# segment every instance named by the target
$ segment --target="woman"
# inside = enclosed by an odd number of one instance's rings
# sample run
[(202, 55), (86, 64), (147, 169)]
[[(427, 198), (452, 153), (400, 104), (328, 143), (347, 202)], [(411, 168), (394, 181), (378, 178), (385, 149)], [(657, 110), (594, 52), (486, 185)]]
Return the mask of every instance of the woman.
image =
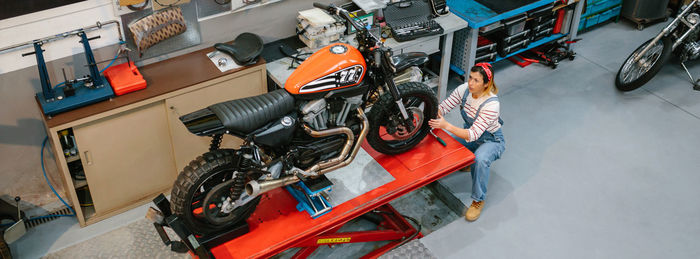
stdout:
[[(475, 162), (471, 166), (472, 188), (472, 203), (465, 214), (466, 220), (473, 221), (479, 218), (486, 196), (490, 167), (491, 163), (499, 158), (505, 150), (505, 142), (501, 128), (503, 123), (499, 116), (500, 104), (496, 95), (498, 90), (495, 84), (491, 65), (487, 63), (478, 63), (470, 69), (468, 82), (459, 86), (449, 97), (440, 104), (438, 118), (430, 120), (429, 123), (432, 128), (441, 128), (455, 135), (461, 143), (475, 154)], [(442, 116), (458, 105), (460, 104), (460, 111), (465, 123), (464, 128), (455, 126), (446, 121)]]

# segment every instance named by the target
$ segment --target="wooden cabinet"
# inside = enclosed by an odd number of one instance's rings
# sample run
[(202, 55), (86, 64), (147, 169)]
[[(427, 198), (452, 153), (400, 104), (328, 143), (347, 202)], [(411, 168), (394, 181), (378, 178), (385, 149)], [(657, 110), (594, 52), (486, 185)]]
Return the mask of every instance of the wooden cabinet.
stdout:
[[(206, 56), (212, 49), (206, 49), (140, 68), (149, 85), (146, 89), (56, 115), (52, 118), (44, 116), (44, 124), (48, 133), (53, 153), (58, 154), (56, 160), (61, 175), (68, 200), (75, 209), (81, 226), (85, 226), (149, 202), (160, 193), (168, 194), (178, 174), (187, 163), (208, 150), (210, 138), (197, 136), (189, 132), (179, 120), (180, 116), (219, 102), (261, 94), (267, 91), (265, 63), (262, 59), (257, 64), (222, 73), (216, 69)], [(77, 155), (62, 156), (65, 150), (61, 138), (62, 132), (71, 134)], [(227, 135), (222, 146), (233, 147), (240, 145), (241, 141)], [(76, 180), (76, 174), (84, 173), (86, 180)], [(92, 201), (81, 205), (87, 194)]]
[(114, 210), (129, 206), (135, 201), (145, 200), (171, 188), (176, 176), (176, 172), (169, 130), (164, 106), (162, 102), (141, 107), (72, 128), (86, 177), (97, 216), (105, 215)]

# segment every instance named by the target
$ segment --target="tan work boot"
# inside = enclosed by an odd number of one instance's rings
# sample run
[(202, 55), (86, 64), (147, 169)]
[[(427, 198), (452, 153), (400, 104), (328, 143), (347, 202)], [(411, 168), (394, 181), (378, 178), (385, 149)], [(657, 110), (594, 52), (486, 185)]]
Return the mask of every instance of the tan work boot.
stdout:
[(474, 221), (478, 219), (480, 215), (481, 211), (483, 207), (484, 202), (483, 200), (481, 201), (473, 201), (472, 203), (465, 214), (465, 216), (466, 220), (470, 221)]

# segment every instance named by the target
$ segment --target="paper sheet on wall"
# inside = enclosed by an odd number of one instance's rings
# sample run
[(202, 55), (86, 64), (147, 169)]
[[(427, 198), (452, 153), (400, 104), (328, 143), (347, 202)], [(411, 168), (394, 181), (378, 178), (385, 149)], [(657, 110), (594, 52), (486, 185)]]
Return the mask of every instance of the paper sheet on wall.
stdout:
[(207, 54), (207, 56), (212, 62), (221, 72), (225, 72), (233, 69), (242, 67), (235, 63), (235, 61), (227, 54), (217, 50)]

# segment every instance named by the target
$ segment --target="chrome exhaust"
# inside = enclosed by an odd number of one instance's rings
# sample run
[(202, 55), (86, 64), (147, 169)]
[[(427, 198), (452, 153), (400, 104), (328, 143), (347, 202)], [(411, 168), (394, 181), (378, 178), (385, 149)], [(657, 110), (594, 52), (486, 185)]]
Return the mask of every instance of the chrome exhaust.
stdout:
[[(274, 189), (295, 183), (301, 180), (295, 175), (298, 173), (308, 176), (319, 176), (326, 173), (348, 165), (354, 160), (362, 142), (365, 139), (369, 129), (369, 123), (367, 118), (361, 108), (357, 108), (358, 116), (362, 121), (363, 125), (358, 139), (355, 142), (354, 135), (350, 129), (346, 127), (336, 128), (320, 131), (314, 131), (304, 124), (304, 128), (308, 134), (314, 137), (322, 137), (340, 134), (345, 134), (348, 138), (339, 156), (316, 164), (305, 171), (297, 168), (292, 168), (292, 174), (278, 179), (257, 181), (253, 180), (247, 183), (245, 187), (246, 193), (251, 196), (256, 196)], [(352, 143), (355, 143), (354, 148)], [(352, 153), (349, 152), (352, 148)]]
[(294, 175), (288, 175), (290, 176), (285, 176), (278, 179), (270, 180), (257, 181), (253, 180), (247, 183), (245, 187), (246, 193), (250, 196), (257, 196), (261, 194), (277, 188), (292, 184), (298, 182), (299, 178)]
[(356, 156), (359, 151), (361, 144), (364, 140), (369, 130), (369, 123), (364, 112), (360, 109), (358, 109), (358, 117), (362, 120), (363, 124), (362, 129), (359, 136), (357, 141), (349, 157), (343, 161), (337, 164), (329, 166), (329, 167), (321, 169), (320, 173), (321, 175), (334, 170), (341, 168), (350, 164), (354, 160)]
[(304, 129), (307, 133), (313, 137), (323, 137), (341, 134), (345, 134), (347, 137), (347, 139), (340, 154), (333, 158), (320, 162), (309, 168), (305, 171), (313, 175), (314, 174), (321, 169), (329, 167), (342, 162), (344, 158), (346, 158), (351, 149), (354, 142), (354, 133), (347, 127), (342, 127), (336, 128), (320, 131), (315, 131), (308, 127), (309, 126), (304, 125)]

